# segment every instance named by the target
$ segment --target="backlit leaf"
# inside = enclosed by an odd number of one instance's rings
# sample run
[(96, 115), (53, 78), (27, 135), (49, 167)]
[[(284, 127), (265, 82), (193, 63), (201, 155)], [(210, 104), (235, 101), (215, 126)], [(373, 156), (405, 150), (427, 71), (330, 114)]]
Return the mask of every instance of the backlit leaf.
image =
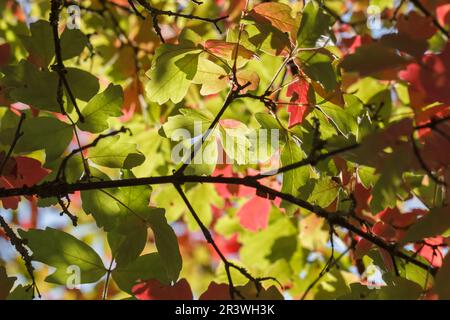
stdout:
[(104, 91), (94, 96), (82, 110), (82, 114), (84, 118), (84, 122), (78, 121), (77, 125), (80, 129), (94, 133), (98, 133), (108, 129), (108, 117), (118, 117), (122, 115), (121, 109), (123, 102), (123, 92), (121, 86), (110, 84)]
[(150, 78), (147, 84), (146, 88), (148, 100), (162, 104), (170, 100), (175, 103), (180, 102), (186, 94), (189, 87), (197, 72), (199, 55), (201, 50), (197, 49), (190, 43), (184, 43), (179, 45), (166, 44), (159, 47), (156, 52), (151, 70), (145, 74)]
[(77, 271), (80, 277), (80, 283), (90, 283), (95, 282), (101, 278), (106, 272), (106, 270), (101, 259), (95, 251), (85, 243), (68, 233), (47, 227), (44, 231), (36, 229), (25, 231), (19, 229), (19, 234), (24, 238), (28, 240), (27, 244), (33, 252), (33, 260), (41, 262), (56, 268), (56, 271), (47, 277), (45, 281), (58, 284), (67, 285), (68, 281)]

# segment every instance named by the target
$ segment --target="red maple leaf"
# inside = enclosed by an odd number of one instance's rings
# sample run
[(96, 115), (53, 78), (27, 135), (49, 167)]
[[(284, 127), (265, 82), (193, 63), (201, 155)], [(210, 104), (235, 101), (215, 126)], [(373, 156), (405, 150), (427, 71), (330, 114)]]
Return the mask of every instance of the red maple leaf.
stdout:
[(229, 286), (226, 284), (218, 284), (214, 282), (211, 282), (206, 291), (200, 296), (199, 300), (230, 300), (230, 295)]
[[(372, 233), (382, 238), (387, 241), (395, 240), (396, 236), (396, 231), (393, 227), (387, 224), (382, 221), (378, 221), (372, 228)], [(364, 238), (360, 239), (355, 248), (355, 254), (356, 258), (361, 258), (369, 252), (369, 251), (374, 245), (372, 242)], [(390, 254), (386, 251), (382, 249), (378, 249), (386, 266), (389, 270), (393, 270), (392, 260)]]
[(289, 128), (297, 124), (301, 124), (303, 120), (309, 112), (310, 108), (308, 98), (308, 92), (310, 85), (305, 79), (302, 78), (297, 81), (292, 83), (288, 86), (286, 95), (291, 98), (288, 107), (288, 112), (290, 113), (289, 122)]
[[(14, 188), (20, 188), (24, 186), (32, 186), (36, 184), (46, 177), (50, 171), (42, 167), (40, 162), (31, 158), (19, 156), (11, 159), (7, 169), (2, 177), (0, 177), (0, 186), (7, 189)], [(17, 209), (20, 197), (2, 198), (3, 205), (5, 209)]]
[[(242, 185), (232, 184), (223, 184), (215, 183), (215, 187), (218, 193), (222, 198), (227, 199), (233, 196), (241, 197), (250, 195), (254, 194), (254, 189), (250, 187)], [(225, 165), (217, 165), (213, 174), (213, 176), (238, 177), (241, 176), (233, 172), (232, 165), (227, 164)]]
[[(222, 254), (226, 257), (236, 254), (240, 248), (240, 244), (237, 240), (237, 234), (235, 234), (227, 239), (219, 234), (215, 234), (213, 237), (216, 244)], [(217, 253), (212, 246), (207, 247), (210, 249), (212, 257), (215, 261), (219, 261), (221, 259), (219, 255)]]
[(133, 294), (140, 300), (193, 300), (193, 295), (190, 286), (186, 279), (182, 279), (172, 286), (163, 284), (159, 280), (153, 279), (135, 285), (132, 289)]
[[(450, 106), (443, 105), (440, 105), (429, 108), (427, 108), (415, 114), (415, 120), (417, 125), (423, 125), (431, 122), (436, 119), (444, 118), (450, 115)], [(426, 136), (432, 132), (431, 128), (426, 128), (418, 130), (419, 137)]]
[(415, 63), (409, 64), (405, 70), (399, 73), (400, 78), (409, 82), (410, 84), (409, 91), (411, 98), (411, 105), (416, 108), (420, 109), (431, 103), (439, 102), (447, 104), (450, 104), (450, 91), (447, 86), (450, 82), (450, 42), (447, 42), (445, 49), (439, 54), (425, 54), (422, 58), (421, 64)]
[(424, 244), (415, 244), (414, 247), (422, 257), (429, 261), (432, 266), (437, 267), (441, 267), (444, 259), (444, 254), (442, 250), (444, 242), (444, 239), (441, 235), (436, 237), (428, 238), (424, 240)]
[(268, 226), (269, 214), (271, 205), (271, 201), (268, 199), (262, 198), (258, 196), (254, 196), (241, 207), (237, 214), (240, 220), (241, 225), (246, 228), (252, 231), (257, 231), (260, 229), (264, 229)]
[(445, 5), (438, 6), (436, 9), (436, 17), (441, 25), (445, 26), (446, 25), (450, 25), (450, 4), (443, 4)]
[(368, 210), (369, 208), (369, 202), (371, 198), (371, 193), (370, 189), (366, 189), (361, 183), (356, 183), (354, 192), (354, 196), (356, 201), (356, 206), (355, 210), (356, 214), (361, 216), (363, 212), (363, 210)]
[(372, 42), (372, 38), (368, 35), (356, 35), (356, 36), (349, 38), (343, 38), (341, 43), (345, 46), (341, 48), (345, 54), (353, 54), (357, 48), (365, 44), (368, 44)]

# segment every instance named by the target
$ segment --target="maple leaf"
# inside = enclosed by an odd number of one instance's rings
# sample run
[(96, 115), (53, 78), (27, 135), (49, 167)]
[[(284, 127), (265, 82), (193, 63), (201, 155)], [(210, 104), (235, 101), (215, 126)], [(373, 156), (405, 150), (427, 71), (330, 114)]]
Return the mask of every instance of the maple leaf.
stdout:
[(399, 15), (397, 22), (397, 27), (400, 33), (408, 34), (411, 38), (416, 39), (428, 39), (436, 33), (437, 29), (433, 24), (432, 17), (420, 15), (416, 11), (412, 11), (405, 15)]
[[(238, 240), (237, 234), (232, 235), (232, 236), (227, 239), (227, 238), (218, 234), (214, 234), (213, 238), (217, 246), (225, 257), (229, 257), (229, 256), (237, 254), (241, 246)], [(212, 258), (216, 261), (221, 261), (221, 258), (214, 249), (215, 248), (209, 247), (212, 255)]]
[[(242, 12), (245, 8), (246, 2), (246, 0), (231, 0), (230, 3), (229, 7), (227, 10), (228, 15), (230, 20), (234, 20), (240, 17), (242, 13)], [(225, 5), (225, 0), (216, 0), (216, 2), (220, 7), (224, 7), (226, 4)]]
[(124, 91), (124, 101), (122, 111), (123, 115), (120, 119), (120, 121), (125, 122), (131, 120), (135, 112), (141, 113), (141, 105), (140, 96), (143, 91), (143, 87), (141, 82), (134, 79), (131, 83)]
[(361, 215), (363, 210), (368, 210), (369, 208), (369, 201), (371, 197), (371, 193), (369, 189), (367, 189), (360, 183), (356, 183), (354, 192), (354, 196), (356, 201), (356, 206), (355, 210), (356, 214)]
[[(17, 209), (18, 205), (20, 201), (20, 197), (14, 196), (16, 197), (10, 197), (2, 198), (3, 207), (6, 209), (13, 209), (13, 210)], [(4, 177), (0, 177), (0, 187), (7, 189), (11, 189), (15, 186), (11, 184), (9, 180)]]
[(444, 26), (447, 25), (447, 26), (450, 25), (450, 4), (443, 4), (445, 5), (438, 6), (436, 9), (436, 16), (440, 24)]
[(356, 50), (357, 48), (370, 43), (374, 40), (368, 35), (357, 35), (350, 38), (343, 38), (342, 41), (342, 45), (343, 45), (341, 49), (346, 54), (353, 54)]
[[(415, 115), (415, 120), (417, 125), (424, 125), (432, 121), (437, 118), (444, 118), (450, 115), (450, 106), (443, 105), (435, 106), (419, 110)], [(426, 135), (430, 133), (432, 129), (425, 127), (417, 131), (419, 136)]]
[[(372, 233), (381, 237), (387, 241), (391, 240), (395, 240), (396, 236), (396, 231), (393, 227), (386, 223), (382, 221), (378, 221), (372, 228)], [(373, 247), (373, 243), (366, 239), (362, 237), (358, 242), (355, 249), (355, 255), (357, 258), (361, 258), (368, 253), (369, 250)]]
[(255, 196), (244, 204), (240, 209), (237, 214), (240, 220), (241, 225), (246, 228), (250, 230), (255, 232), (260, 229), (264, 229), (268, 226), (269, 214), (271, 205), (271, 201), (267, 199)]
[(435, 267), (440, 268), (442, 265), (444, 257), (443, 247), (444, 245), (443, 237), (439, 235), (438, 237), (428, 238), (424, 240), (424, 244), (415, 244), (414, 247), (420, 255), (430, 262), (431, 265)]
[(358, 73), (362, 77), (372, 75), (382, 75), (382, 73), (404, 67), (408, 63), (407, 59), (399, 55), (394, 49), (377, 42), (374, 42), (357, 47), (354, 53), (349, 55), (345, 56), (340, 65), (345, 71)]
[[(235, 184), (214, 184), (215, 187), (219, 195), (225, 199), (230, 198), (228, 197), (235, 196), (240, 197), (254, 195), (254, 189), (247, 186)], [(234, 172), (232, 165), (227, 164), (225, 165), (217, 165), (213, 174), (213, 176), (219, 176), (236, 177), (240, 176)]]
[(450, 104), (450, 90), (448, 90), (448, 85), (450, 82), (450, 40), (440, 54), (426, 54), (422, 57), (421, 64), (417, 63), (410, 63), (405, 70), (399, 73), (400, 78), (410, 83), (409, 91), (410, 91), (412, 106), (420, 109), (431, 103), (438, 102)]
[(450, 150), (450, 142), (448, 138), (450, 135), (450, 126), (441, 125), (443, 126), (438, 126), (438, 130), (441, 132), (432, 131), (425, 137), (421, 139), (424, 143), (424, 144), (421, 150), (422, 157), (428, 168), (435, 170), (448, 167), (450, 160), (450, 152), (442, 152), (442, 150)]
[(39, 182), (48, 175), (50, 171), (42, 167), (39, 161), (31, 158), (18, 156), (15, 159), (17, 166), (17, 170), (15, 182), (14, 184), (18, 186), (31, 186)]
[(223, 284), (223, 283), (219, 284), (215, 282), (211, 282), (208, 287), (206, 291), (200, 296), (199, 300), (230, 300), (230, 294), (229, 287), (227, 284)]
[(286, 32), (290, 34), (293, 39), (299, 26), (299, 20), (292, 17), (292, 8), (288, 5), (280, 3), (275, 3), (271, 2), (269, 3), (262, 3), (255, 6), (247, 15), (251, 17), (260, 23), (266, 23), (270, 24), (274, 27), (283, 32)]
[(148, 280), (133, 286), (132, 291), (136, 298), (140, 300), (193, 300), (193, 295), (190, 286), (186, 279), (182, 279), (172, 286), (163, 284), (159, 280), (153, 279), (155, 280)]
[(308, 93), (310, 86), (306, 79), (301, 78), (297, 81), (292, 83), (288, 86), (286, 95), (291, 98), (290, 99), (288, 107), (288, 112), (290, 113), (289, 122), (289, 126), (292, 127), (303, 122), (303, 120), (311, 110), (310, 105), (309, 107)]
[[(253, 282), (249, 282), (245, 285), (235, 287), (235, 291), (236, 290), (241, 294), (234, 298), (240, 299), (253, 300), (282, 300), (283, 298), (278, 290), (274, 285), (266, 289), (261, 287), (258, 292)], [(218, 284), (215, 282), (211, 282), (206, 291), (201, 295), (199, 300), (231, 300), (230, 295), (229, 285), (225, 284)]]
[[(40, 162), (32, 158), (24, 157), (19, 156), (13, 159), (13, 165), (9, 165), (9, 171), (5, 172), (4, 176), (0, 177), (0, 185), (5, 188), (20, 188), (24, 186), (33, 186), (39, 182), (49, 174), (49, 170), (42, 167)], [(17, 209), (20, 197), (10, 197), (2, 199), (4, 207), (7, 209)]]
[(236, 47), (238, 48), (237, 52), (237, 56), (249, 60), (256, 56), (254, 52), (246, 48), (242, 45), (237, 45), (236, 43), (228, 42), (221, 40), (207, 40), (204, 44), (204, 48), (210, 52), (220, 57), (224, 58), (228, 60), (233, 60), (236, 54)]

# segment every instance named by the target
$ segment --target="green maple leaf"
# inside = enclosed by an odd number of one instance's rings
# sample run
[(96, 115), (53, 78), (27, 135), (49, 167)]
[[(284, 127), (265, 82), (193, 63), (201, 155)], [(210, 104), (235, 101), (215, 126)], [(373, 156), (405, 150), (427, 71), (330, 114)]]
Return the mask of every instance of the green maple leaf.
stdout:
[(80, 129), (94, 133), (99, 133), (109, 128), (108, 119), (110, 117), (118, 117), (122, 115), (121, 109), (123, 102), (123, 92), (121, 86), (110, 84), (104, 91), (94, 96), (81, 111), (84, 118), (84, 122), (78, 121), (77, 125)]
[(193, 46), (191, 42), (183, 42), (182, 44), (176, 45), (166, 44), (161, 46), (157, 49), (151, 69), (146, 74), (150, 79), (147, 84), (146, 88), (147, 92), (147, 97), (152, 101), (163, 104), (170, 100), (175, 103), (180, 102), (184, 97), (197, 72), (199, 55), (203, 51)]
[(333, 18), (323, 10), (320, 6), (318, 2), (314, 1), (309, 1), (303, 9), (299, 31), (297, 35), (297, 39), (299, 47), (314, 47), (319, 38), (329, 33), (331, 25), (333, 24)]
[(130, 169), (134, 167), (138, 166), (144, 162), (145, 158), (141, 152), (137, 150), (136, 145), (132, 143), (121, 142), (120, 137), (116, 136), (101, 140), (96, 147), (92, 148), (89, 153), (89, 159), (96, 164), (107, 167), (114, 168)]
[(106, 270), (101, 259), (98, 255), (90, 246), (71, 235), (62, 231), (47, 227), (45, 230), (32, 229), (27, 231), (19, 230), (20, 237), (28, 240), (27, 245), (32, 250), (33, 254), (32, 259), (56, 268), (56, 271), (46, 278), (47, 282), (65, 285), (72, 275), (69, 271), (76, 268), (79, 270), (80, 283), (92, 283), (97, 281), (106, 274)]
[(1, 71), (6, 76), (0, 80), (0, 85), (5, 86), (7, 97), (14, 102), (21, 102), (32, 106), (39, 109), (57, 112), (61, 111), (60, 107), (56, 99), (56, 96), (58, 84), (58, 76), (55, 72), (51, 72), (46, 70), (40, 70), (34, 65), (27, 61), (23, 60), (16, 65), (5, 66)]
[(30, 24), (30, 36), (19, 36), (22, 42), (29, 53), (39, 60), (40, 65), (47, 67), (53, 59), (55, 51), (54, 47), (53, 36), (52, 28), (48, 21), (39, 20), (35, 22)]

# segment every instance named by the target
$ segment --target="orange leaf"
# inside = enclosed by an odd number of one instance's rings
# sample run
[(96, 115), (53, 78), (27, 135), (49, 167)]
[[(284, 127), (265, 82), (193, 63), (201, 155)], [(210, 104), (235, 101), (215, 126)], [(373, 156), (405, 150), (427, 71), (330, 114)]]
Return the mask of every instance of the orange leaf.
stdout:
[[(229, 60), (233, 60), (235, 56), (236, 43), (228, 42), (220, 40), (207, 40), (204, 44), (204, 48), (213, 54), (218, 56)], [(252, 59), (256, 54), (252, 51), (247, 49), (241, 45), (238, 45), (238, 51), (237, 56), (246, 59)]]

